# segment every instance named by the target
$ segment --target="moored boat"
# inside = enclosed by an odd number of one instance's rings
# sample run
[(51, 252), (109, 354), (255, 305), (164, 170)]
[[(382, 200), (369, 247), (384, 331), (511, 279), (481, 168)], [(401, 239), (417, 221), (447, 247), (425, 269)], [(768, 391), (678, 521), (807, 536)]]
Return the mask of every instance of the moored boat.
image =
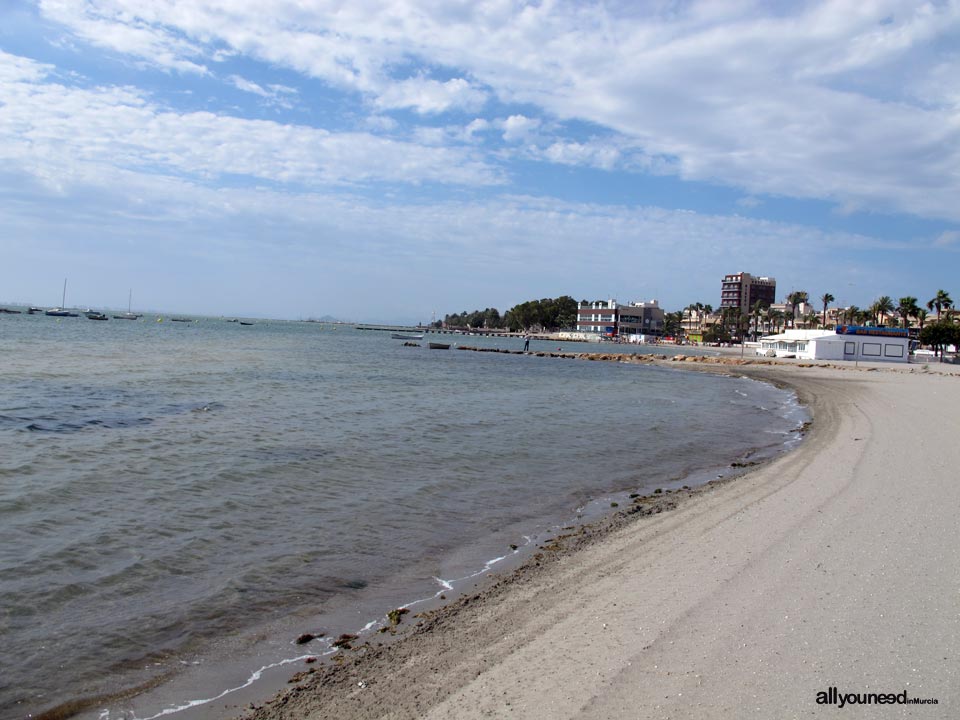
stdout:
[(429, 342), (428, 345), (430, 349), (441, 349), (445, 350), (450, 348), (450, 344), (439, 343), (433, 342)]
[(113, 319), (136, 320), (142, 316), (132, 312), (131, 308), (132, 304), (132, 288), (128, 295), (128, 310), (125, 312), (117, 315), (113, 315)]
[(392, 333), (391, 337), (394, 339), (409, 340), (407, 341), (417, 340), (421, 340), (424, 338), (424, 334), (404, 333)]
[(91, 320), (104, 321), (108, 320), (108, 316), (102, 313), (94, 311), (87, 311), (85, 314), (86, 317)]
[(65, 296), (67, 280), (65, 278), (64, 282), (61, 307), (52, 308), (46, 311), (44, 315), (55, 317), (78, 317), (78, 314), (65, 309)]

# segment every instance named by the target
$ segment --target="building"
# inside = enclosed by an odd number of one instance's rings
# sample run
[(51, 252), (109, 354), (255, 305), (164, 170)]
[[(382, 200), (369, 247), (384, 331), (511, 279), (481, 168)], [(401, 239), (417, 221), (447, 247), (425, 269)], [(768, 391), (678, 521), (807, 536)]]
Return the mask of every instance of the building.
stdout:
[(708, 313), (704, 310), (700, 310), (693, 307), (684, 308), (681, 324), (681, 328), (686, 339), (692, 342), (702, 342), (703, 333), (706, 329), (720, 321), (719, 315), (712, 313)]
[(780, 334), (761, 338), (757, 354), (773, 357), (791, 357), (810, 360), (846, 360), (908, 362), (911, 342), (908, 331), (904, 329), (851, 326), (840, 325), (834, 330), (809, 330), (789, 329)]
[(580, 332), (612, 336), (616, 334), (617, 314), (617, 302), (614, 298), (607, 301), (600, 300), (591, 302), (583, 301), (578, 305), (577, 322), (576, 330)]
[(635, 302), (621, 305), (614, 299), (589, 302), (583, 300), (578, 307), (577, 331), (611, 337), (644, 336), (662, 336), (665, 316), (656, 299), (646, 302)]
[(765, 307), (774, 303), (776, 292), (776, 279), (767, 277), (757, 277), (745, 272), (739, 273), (726, 275), (722, 281), (720, 309), (735, 308), (744, 313), (750, 312), (757, 301), (761, 301)]
[(630, 335), (641, 336), (662, 336), (665, 323), (665, 313), (656, 300), (645, 302), (636, 302), (618, 308), (618, 335), (625, 337)]

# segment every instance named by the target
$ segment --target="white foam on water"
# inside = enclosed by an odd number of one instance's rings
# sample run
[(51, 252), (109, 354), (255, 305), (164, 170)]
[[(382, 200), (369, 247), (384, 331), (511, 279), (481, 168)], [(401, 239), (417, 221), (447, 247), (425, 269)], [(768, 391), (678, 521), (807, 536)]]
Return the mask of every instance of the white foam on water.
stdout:
[[(152, 720), (177, 713), (216, 701), (228, 695), (248, 687), (261, 678), (264, 672), (279, 667), (302, 661), (316, 655), (310, 654), (282, 660), (277, 662), (265, 665), (253, 672), (243, 684), (225, 690), (213, 697), (186, 701), (182, 704), (166, 708), (156, 714), (145, 717), (134, 716), (129, 720)], [(100, 711), (100, 720), (109, 720), (110, 714), (109, 709)]]

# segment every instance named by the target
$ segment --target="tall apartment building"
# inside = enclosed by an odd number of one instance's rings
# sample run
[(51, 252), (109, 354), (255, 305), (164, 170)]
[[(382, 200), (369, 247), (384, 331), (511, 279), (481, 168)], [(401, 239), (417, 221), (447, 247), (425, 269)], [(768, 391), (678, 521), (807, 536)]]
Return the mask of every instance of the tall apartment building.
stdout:
[(664, 312), (659, 306), (656, 300), (619, 305), (615, 299), (610, 300), (586, 301), (581, 302), (578, 308), (577, 323), (577, 331), (611, 336), (634, 335), (661, 335), (664, 327)]
[(749, 312), (759, 299), (766, 307), (774, 303), (776, 291), (776, 278), (764, 277), (757, 277), (745, 272), (725, 275), (722, 283), (720, 308), (737, 308), (744, 312)]

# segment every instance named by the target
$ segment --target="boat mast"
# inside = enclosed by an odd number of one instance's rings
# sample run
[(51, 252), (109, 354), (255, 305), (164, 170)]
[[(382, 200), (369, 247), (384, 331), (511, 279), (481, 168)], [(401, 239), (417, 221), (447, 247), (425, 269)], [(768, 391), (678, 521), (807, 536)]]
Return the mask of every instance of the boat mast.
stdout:
[(65, 308), (65, 294), (67, 282), (67, 279), (65, 278), (64, 282), (62, 298), (61, 309)]

